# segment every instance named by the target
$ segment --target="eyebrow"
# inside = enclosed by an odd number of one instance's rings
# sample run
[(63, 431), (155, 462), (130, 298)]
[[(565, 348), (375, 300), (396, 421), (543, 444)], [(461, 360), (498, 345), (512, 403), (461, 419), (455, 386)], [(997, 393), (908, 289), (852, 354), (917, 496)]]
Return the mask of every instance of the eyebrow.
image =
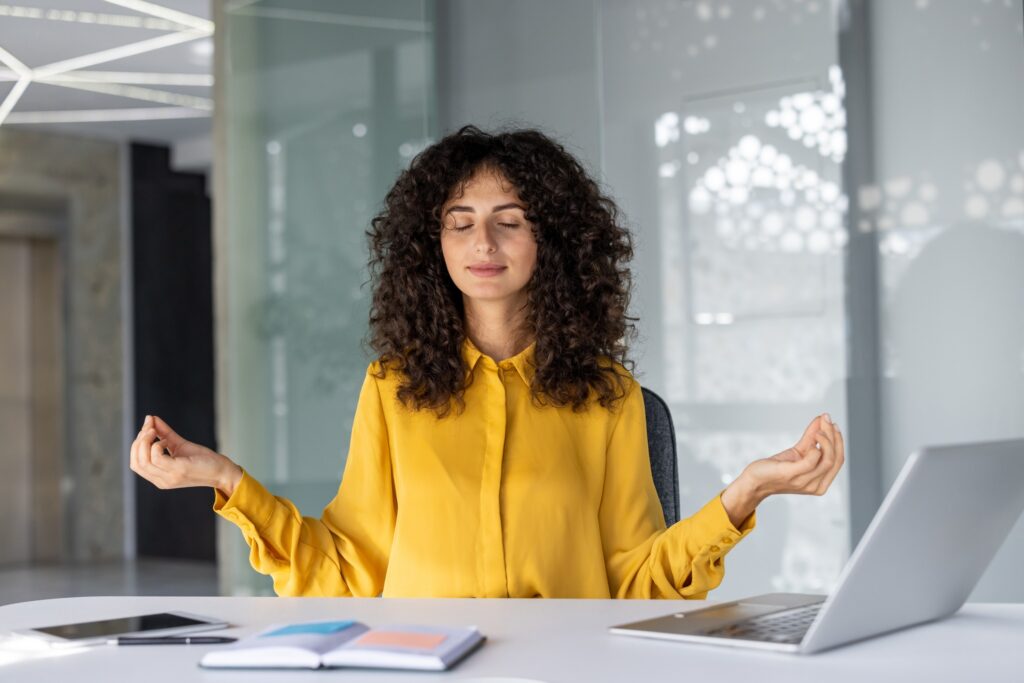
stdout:
[[(492, 208), (492, 212), (496, 212), (512, 208), (517, 208), (525, 212), (526, 210), (524, 207), (517, 203), (507, 203), (505, 204), (498, 205)], [(457, 205), (449, 208), (445, 213), (460, 212), (476, 213), (475, 211), (471, 206)]]

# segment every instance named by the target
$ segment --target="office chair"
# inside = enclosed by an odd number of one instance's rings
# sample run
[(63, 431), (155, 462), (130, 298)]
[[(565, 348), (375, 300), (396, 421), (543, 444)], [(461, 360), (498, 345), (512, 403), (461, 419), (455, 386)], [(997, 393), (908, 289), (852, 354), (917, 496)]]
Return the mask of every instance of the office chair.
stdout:
[(664, 400), (651, 390), (641, 387), (645, 408), (649, 456), (654, 483), (663, 509), (666, 523), (669, 527), (680, 519), (679, 485), (675, 433), (670, 411)]

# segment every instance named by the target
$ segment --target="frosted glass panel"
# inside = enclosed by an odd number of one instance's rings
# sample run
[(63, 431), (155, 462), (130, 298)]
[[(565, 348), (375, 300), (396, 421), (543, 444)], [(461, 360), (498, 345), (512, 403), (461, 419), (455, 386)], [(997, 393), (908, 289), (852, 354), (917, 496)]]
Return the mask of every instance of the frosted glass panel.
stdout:
[[(365, 230), (399, 171), (430, 137), (433, 117), (432, 26), (427, 4), (419, 2), (290, 1), (228, 3), (219, 26), (226, 85), (218, 114), (225, 134), (227, 173), (227, 237), (217, 256), (227, 260), (226, 305), (221, 321), (221, 389), (228, 414), (221, 417), (223, 449), (276, 494), (290, 498), (305, 515), (317, 516), (335, 493), (344, 468), (353, 412), (369, 357), (361, 342), (366, 334), (369, 295)], [(249, 569), (248, 553), (235, 527), (222, 526), (219, 549), (225, 593), (269, 593), (270, 581)]]
[[(923, 3), (901, 0), (875, 4), (872, 27), (877, 61), (887, 66), (875, 75), (877, 180), (850, 194), (863, 213), (861, 231), (877, 234), (879, 255), (880, 332), (883, 353), (881, 391), (883, 485), (889, 487), (912, 451), (928, 444), (1024, 437), (1024, 125), (1024, 4), (1020, 0)], [(977, 601), (1023, 601), (1024, 595), (1020, 574), (1024, 559), (1024, 522), (1022, 518), (999, 552), (969, 599)]]
[[(636, 226), (641, 381), (666, 397), (676, 421), (683, 515), (693, 513), (738, 475), (748, 462), (791, 446), (814, 415), (827, 410), (840, 425), (846, 424), (844, 281), (847, 200), (840, 173), (847, 144), (843, 101), (845, 85), (838, 66), (836, 26), (830, 3), (625, 3), (601, 2), (604, 170), (608, 183)], [(759, 528), (729, 555), (725, 582), (713, 595), (717, 599), (775, 590), (822, 592), (833, 586), (848, 552), (847, 482), (844, 472), (825, 498), (787, 497), (769, 499), (759, 510)]]

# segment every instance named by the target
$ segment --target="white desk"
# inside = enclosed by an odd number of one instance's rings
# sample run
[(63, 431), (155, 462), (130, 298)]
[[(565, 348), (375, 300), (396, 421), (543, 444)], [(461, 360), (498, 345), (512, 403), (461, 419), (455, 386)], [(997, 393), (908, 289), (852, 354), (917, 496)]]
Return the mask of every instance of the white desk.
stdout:
[(21, 628), (168, 610), (185, 610), (223, 618), (236, 626), (225, 633), (244, 635), (271, 623), (350, 617), (374, 625), (397, 622), (479, 625), (489, 642), (448, 673), (409, 673), (359, 670), (285, 671), (211, 671), (198, 668), (197, 661), (210, 646), (100, 646), (64, 656), (28, 658), (12, 653), (10, 639), (0, 641), (0, 681), (43, 683), (50, 681), (143, 681), (147, 683), (205, 681), (219, 683), (356, 680), (381, 682), (404, 681), (524, 681), (567, 682), (688, 680), (777, 682), (810, 681), (831, 683), (877, 681), (1024, 681), (1024, 605), (970, 604), (953, 618), (812, 656), (797, 656), (632, 638), (607, 634), (608, 625), (703, 606), (698, 602), (584, 600), (451, 600), (171, 597), (92, 597), (49, 600), (0, 606), (0, 632)]

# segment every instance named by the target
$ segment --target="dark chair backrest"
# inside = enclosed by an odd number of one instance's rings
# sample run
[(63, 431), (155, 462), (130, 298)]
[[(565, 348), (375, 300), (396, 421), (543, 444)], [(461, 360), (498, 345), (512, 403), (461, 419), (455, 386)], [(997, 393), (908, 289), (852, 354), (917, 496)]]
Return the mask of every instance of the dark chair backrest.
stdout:
[(679, 480), (678, 473), (675, 432), (669, 408), (663, 399), (651, 390), (641, 387), (645, 408), (649, 456), (654, 482), (664, 513), (666, 523), (669, 527), (680, 519)]

